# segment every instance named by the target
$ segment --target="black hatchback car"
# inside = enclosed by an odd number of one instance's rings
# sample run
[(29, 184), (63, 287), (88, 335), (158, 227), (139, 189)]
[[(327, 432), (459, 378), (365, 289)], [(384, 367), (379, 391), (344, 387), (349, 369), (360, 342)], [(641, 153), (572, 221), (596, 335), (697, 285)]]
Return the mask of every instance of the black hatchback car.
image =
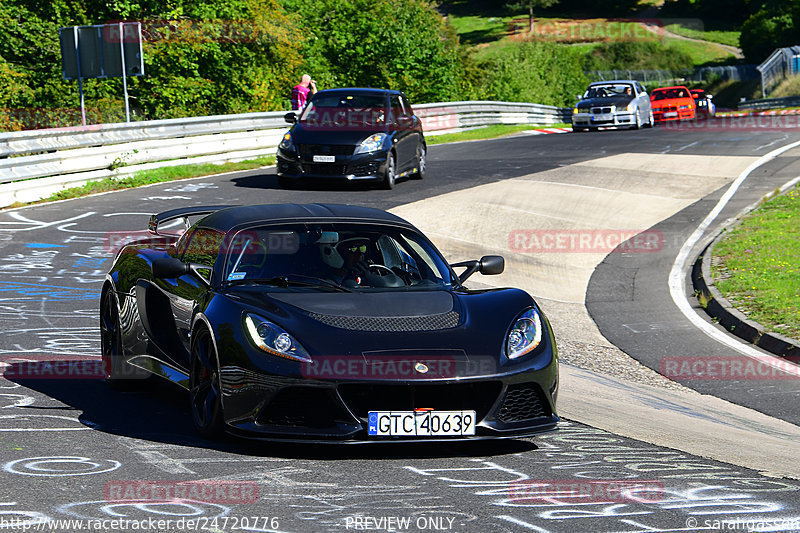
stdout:
[(424, 178), (426, 162), (426, 146), (420, 119), (415, 116), (406, 96), (400, 91), (362, 88), (327, 89), (316, 93), (299, 115), (293, 112), (286, 115), (284, 120), (294, 125), (284, 136), (277, 150), (277, 170), (281, 186), (288, 186), (294, 181), (306, 178), (334, 179), (351, 181), (364, 180), (379, 182), (387, 189), (393, 188), (397, 179), (405, 177)]

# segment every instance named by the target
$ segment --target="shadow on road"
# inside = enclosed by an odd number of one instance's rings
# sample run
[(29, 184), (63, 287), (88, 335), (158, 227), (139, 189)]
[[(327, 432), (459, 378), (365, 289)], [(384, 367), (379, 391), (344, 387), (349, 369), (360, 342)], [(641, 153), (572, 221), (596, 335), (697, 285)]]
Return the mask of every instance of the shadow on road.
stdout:
[[(207, 440), (196, 436), (189, 409), (188, 393), (174, 385), (154, 378), (142, 381), (140, 391), (122, 392), (110, 389), (102, 378), (76, 379), (72, 376), (80, 375), (80, 371), (68, 372), (59, 379), (30, 378), (30, 366), (24, 363), (11, 363), (3, 370), (6, 379), (43, 394), (66, 405), (64, 406), (17, 406), (23, 413), (38, 414), (45, 410), (51, 413), (59, 410), (80, 412), (79, 421), (84, 425), (98, 431), (142, 440), (215, 450), (244, 455), (323, 460), (393, 459), (491, 456), (526, 452), (538, 448), (530, 439), (509, 439), (468, 442), (439, 442), (423, 443), (385, 442), (369, 444), (315, 444), (260, 441), (228, 436), (219, 441)], [(66, 361), (60, 359), (51, 361), (43, 360), (37, 362), (38, 368), (46, 368), (48, 364), (63, 368)], [(68, 362), (74, 365), (86, 364), (85, 359)]]

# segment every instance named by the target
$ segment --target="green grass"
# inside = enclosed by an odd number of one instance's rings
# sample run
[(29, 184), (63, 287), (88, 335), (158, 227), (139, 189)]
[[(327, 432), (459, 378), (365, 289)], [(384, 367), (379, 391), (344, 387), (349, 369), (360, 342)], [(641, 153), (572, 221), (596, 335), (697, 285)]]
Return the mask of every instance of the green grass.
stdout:
[(165, 182), (235, 171), (248, 170), (272, 165), (275, 161), (275, 156), (266, 156), (254, 159), (235, 163), (212, 164), (214, 163), (184, 165), (160, 168), (146, 171), (140, 171), (128, 177), (118, 179), (111, 178), (90, 182), (82, 186), (62, 190), (45, 199), (25, 204), (16, 204), (9, 207), (15, 207), (37, 203), (75, 198), (103, 192), (137, 187), (145, 185)]
[[(617, 40), (624, 40), (625, 36), (638, 40), (659, 41), (665, 46), (688, 55), (691, 59), (691, 66), (698, 66), (731, 62), (735, 59), (734, 55), (718, 46), (717, 41), (727, 41), (720, 44), (732, 43), (738, 47), (738, 32), (726, 31), (715, 31), (703, 32), (692, 30), (676, 25), (669, 25), (670, 31), (683, 35), (687, 32), (693, 32), (691, 36), (707, 36), (707, 42), (694, 42), (667, 36), (660, 36), (656, 33), (651, 34), (638, 23), (621, 22), (602, 18), (571, 20), (562, 18), (536, 17), (534, 35), (542, 39), (561, 43), (565, 46), (572, 46), (587, 54), (591, 52), (599, 43)], [(523, 36), (519, 35), (512, 37), (508, 35), (511, 20), (521, 18), (508, 16), (450, 15), (447, 19), (455, 29), (462, 43), (466, 45), (472, 45), (477, 60), (487, 60), (502, 54), (505, 49), (516, 46)], [(523, 23), (522, 31), (528, 29)]]
[(774, 88), (769, 95), (770, 98), (779, 98), (800, 95), (800, 76), (792, 76), (785, 79)]
[(796, 187), (785, 194), (772, 199), (744, 218), (743, 222), (716, 244), (713, 251), (712, 273), (716, 286), (729, 301), (751, 319), (763, 325), (769, 330), (794, 338), (800, 338), (800, 188)]
[(527, 130), (543, 128), (570, 127), (570, 124), (557, 123), (559, 124), (541, 125), (493, 125), (469, 130), (461, 132), (437, 135), (434, 134), (426, 135), (426, 141), (428, 145), (441, 144), (451, 142), (474, 140), (480, 140), (496, 138)]
[(691, 57), (693, 66), (703, 66), (709, 64), (718, 64), (727, 62), (736, 59), (733, 54), (719, 47), (712, 43), (702, 43), (690, 41), (669, 37), (663, 37), (662, 42), (674, 49), (688, 54)]
[(665, 29), (673, 33), (694, 39), (698, 39), (726, 45), (739, 47), (739, 38), (742, 32), (736, 31), (724, 31), (718, 30), (702, 31), (682, 26), (678, 24), (665, 25)]

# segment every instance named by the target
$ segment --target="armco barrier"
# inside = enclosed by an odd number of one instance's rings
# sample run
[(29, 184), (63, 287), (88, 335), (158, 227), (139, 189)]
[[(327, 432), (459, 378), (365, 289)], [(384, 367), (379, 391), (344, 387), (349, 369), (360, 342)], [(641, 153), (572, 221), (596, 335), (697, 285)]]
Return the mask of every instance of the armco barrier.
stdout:
[[(79, 127), (0, 133), (0, 207), (41, 199), (63, 189), (110, 177), (124, 177), (143, 170), (192, 163), (219, 163), (245, 160), (274, 153), (283, 134), (288, 127), (283, 118), (284, 112), (269, 112), (84, 126)], [(415, 113), (421, 118), (426, 134), (456, 132), (471, 128), (495, 124), (550, 124), (570, 121), (571, 109), (535, 104), (504, 102), (471, 101), (414, 105)]]
[(773, 109), (789, 107), (795, 107), (800, 106), (800, 96), (793, 96), (789, 97), (765, 99), (761, 99), (742, 102), (737, 105), (739, 110), (754, 110)]

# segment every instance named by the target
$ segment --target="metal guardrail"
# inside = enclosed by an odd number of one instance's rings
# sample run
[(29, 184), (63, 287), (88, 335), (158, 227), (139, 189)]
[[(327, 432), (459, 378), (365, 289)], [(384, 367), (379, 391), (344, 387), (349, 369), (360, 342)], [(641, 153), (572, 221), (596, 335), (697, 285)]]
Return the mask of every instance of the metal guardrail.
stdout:
[(793, 107), (800, 107), (800, 96), (792, 96), (791, 97), (764, 99), (746, 101), (738, 104), (737, 109), (742, 110), (749, 109), (754, 110)]
[(737, 81), (759, 79), (759, 73), (754, 65), (731, 65), (727, 66), (706, 67), (691, 69), (665, 70), (636, 70), (622, 69), (599, 71), (586, 71), (585, 75), (592, 81), (602, 81), (620, 79), (633, 79), (648, 84), (665, 85), (690, 81), (704, 82), (714, 79)]
[[(40, 199), (60, 190), (99, 179), (124, 177), (142, 171), (164, 166), (197, 163), (240, 161), (274, 153), (288, 125), (283, 120), (284, 111), (97, 125), (79, 127), (0, 133), (0, 206)], [(495, 124), (550, 124), (570, 121), (571, 109), (536, 104), (481, 101), (417, 104), (415, 111), (422, 121), (425, 134), (458, 132), (465, 129)]]

